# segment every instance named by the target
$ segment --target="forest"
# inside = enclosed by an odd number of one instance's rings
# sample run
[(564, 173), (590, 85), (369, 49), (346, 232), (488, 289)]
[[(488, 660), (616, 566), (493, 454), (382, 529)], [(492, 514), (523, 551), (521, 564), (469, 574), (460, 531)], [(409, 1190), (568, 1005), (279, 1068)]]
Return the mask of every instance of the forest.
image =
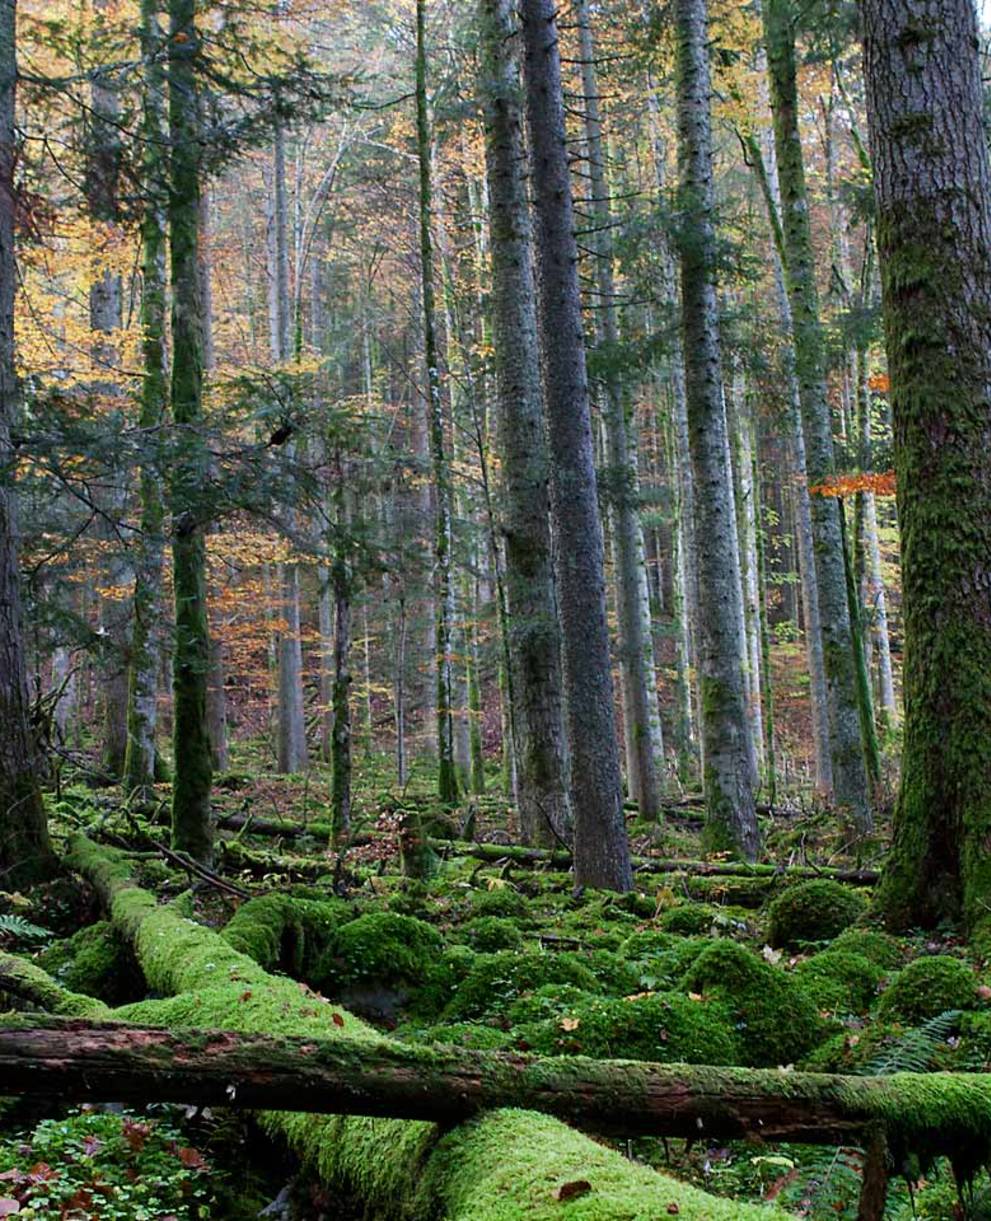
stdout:
[(657, 1221), (670, 1215), (701, 1221), (976, 1221), (991, 1217), (991, 11), (953, 0), (0, 0), (0, 1216), (66, 1221)]

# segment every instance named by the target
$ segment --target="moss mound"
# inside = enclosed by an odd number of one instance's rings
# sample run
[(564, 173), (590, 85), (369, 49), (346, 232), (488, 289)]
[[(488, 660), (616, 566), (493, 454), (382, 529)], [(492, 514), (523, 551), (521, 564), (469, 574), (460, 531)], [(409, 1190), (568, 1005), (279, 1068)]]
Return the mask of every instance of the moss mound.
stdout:
[(266, 970), (280, 969), (295, 975), (308, 975), (337, 928), (354, 916), (353, 910), (341, 900), (305, 898), (292, 893), (277, 893), (253, 899), (241, 905), (221, 934), (233, 948), (251, 957)]
[(511, 1003), (507, 1011), (508, 1019), (513, 1026), (517, 1026), (540, 1021), (557, 1019), (588, 999), (591, 994), (572, 984), (548, 984), (542, 986)]
[(462, 928), (469, 945), (478, 952), (492, 952), (517, 949), (522, 945), (523, 938), (515, 922), (508, 917), (490, 916), (481, 916), (470, 921)]
[(519, 1028), (517, 1045), (544, 1054), (561, 1054), (671, 1062), (723, 1065), (736, 1063), (741, 1053), (731, 1008), (718, 1001), (698, 1002), (680, 993), (645, 993), (631, 998), (587, 997), (569, 1007), (559, 1016)]
[(718, 909), (711, 905), (703, 903), (682, 903), (665, 911), (661, 916), (659, 922), (664, 931), (685, 936), (704, 934), (709, 931), (718, 913)]
[(668, 952), (678, 945), (677, 938), (669, 933), (656, 929), (647, 929), (633, 933), (622, 942), (619, 951), (627, 960), (642, 962), (650, 960), (656, 955)]
[(956, 958), (936, 955), (917, 959), (900, 971), (882, 996), (878, 1008), (878, 1014), (886, 1018), (900, 1019), (910, 1022), (921, 1022), (948, 1010), (973, 1008), (976, 1004), (976, 976), (968, 964)]
[(145, 993), (142, 976), (129, 946), (109, 922), (101, 921), (82, 929), (69, 938), (47, 948), (38, 958), (38, 964), (67, 990), (103, 1000), (112, 1005), (125, 1003)]
[(797, 1061), (824, 1035), (823, 1025), (814, 1002), (797, 980), (737, 943), (729, 940), (709, 942), (683, 976), (683, 987), (690, 992), (723, 1003), (733, 1012), (739, 1034), (742, 1054), (739, 1063), (755, 1066), (783, 1065)]
[(527, 915), (527, 902), (524, 896), (508, 885), (488, 890), (478, 890), (471, 892), (470, 899), (472, 917), (487, 916), (501, 917), (519, 920)]
[(886, 970), (897, 969), (904, 962), (904, 953), (896, 939), (883, 931), (856, 927), (851, 927), (846, 929), (835, 938), (829, 947), (830, 951), (852, 952), (861, 955)]
[(833, 939), (862, 915), (866, 907), (865, 899), (850, 888), (828, 879), (816, 879), (792, 886), (774, 899), (768, 907), (769, 920), (768, 939), (771, 945), (777, 947), (793, 947), (805, 942), (826, 941)]
[(377, 912), (364, 915), (336, 929), (316, 966), (314, 983), (320, 987), (376, 987), (382, 985), (405, 988), (424, 982), (429, 976), (430, 968), (443, 952), (443, 939), (434, 927), (413, 917), (390, 912)]
[(799, 964), (795, 973), (805, 990), (820, 1008), (839, 1013), (863, 1014), (869, 1009), (877, 994), (877, 988), (884, 974), (883, 969), (860, 954), (831, 948)]
[(527, 951), (520, 953), (504, 952), (479, 956), (467, 976), (458, 988), (444, 1012), (445, 1019), (462, 1020), (505, 1013), (517, 998), (546, 984), (570, 984), (592, 993), (600, 991), (595, 975), (574, 955)]

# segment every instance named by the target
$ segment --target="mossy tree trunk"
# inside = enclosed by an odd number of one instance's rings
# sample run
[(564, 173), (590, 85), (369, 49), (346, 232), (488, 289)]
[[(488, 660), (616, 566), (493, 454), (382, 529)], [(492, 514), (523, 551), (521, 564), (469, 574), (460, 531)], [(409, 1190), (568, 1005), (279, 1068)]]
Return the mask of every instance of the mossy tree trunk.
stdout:
[(493, 356), (497, 391), (497, 432), (502, 462), (501, 530), (505, 541), (506, 667), (511, 673), (509, 719), (514, 738), (521, 837), (526, 844), (552, 845), (556, 835), (567, 835), (571, 817), (567, 778), (560, 629), (555, 592), (549, 516), (549, 457), (541, 391), (531, 230), (526, 190), (517, 30), (512, 0), (480, 0), (480, 20), (492, 283)]
[(433, 234), (433, 195), (431, 139), (427, 85), (426, 0), (416, 0), (416, 138), (419, 167), (419, 200), (421, 283), (429, 446), (433, 465), (435, 504), (434, 566), (436, 631), (435, 639), (438, 776), (438, 794), (442, 802), (454, 804), (460, 795), (454, 751), (454, 686), (453, 663), (455, 596), (453, 573), (453, 489), (445, 426), (442, 380), (438, 339)]
[(5, 0), (0, 6), (0, 875), (8, 890), (50, 870), (54, 863), (38, 778), (38, 760), (29, 718), (29, 696), (25, 655), (18, 550), (15, 474), (17, 453), (12, 436), (18, 418), (20, 393), (15, 360), (15, 292), (17, 280), (15, 257), (15, 168), (18, 157), (15, 126), (16, 56), (16, 0)]
[(744, 649), (744, 621), (726, 421), (723, 399), (717, 298), (709, 70), (706, 37), (707, 15), (705, 0), (678, 0), (675, 11), (677, 47), (679, 149), (682, 200), (681, 271), (683, 335), (689, 438), (695, 477), (694, 514), (700, 594), (700, 648), (707, 838), (711, 848), (732, 849), (751, 861), (758, 853), (759, 841), (753, 791), (752, 756), (741, 666)]
[(632, 881), (624, 819), (606, 610), (603, 529), (599, 514), (581, 308), (573, 202), (565, 128), (556, 8), (552, 0), (525, 0), (522, 4), (525, 96), (538, 275), (538, 314), (544, 391), (551, 455), (551, 508), (556, 547), (559, 610), (563, 635), (564, 680), (571, 767), (571, 797), (575, 828), (575, 873), (576, 883), (627, 891)]
[(124, 792), (148, 793), (155, 780), (155, 763), (160, 630), (160, 589), (162, 578), (164, 510), (160, 467), (154, 442), (165, 415), (168, 387), (165, 345), (166, 280), (165, 190), (167, 166), (164, 113), (165, 102), (164, 41), (160, 27), (157, 0), (141, 0), (141, 28), (143, 70), (142, 163), (145, 201), (141, 227), (142, 261), (141, 311), (143, 378), (141, 388), (139, 424), (150, 452), (142, 460), (140, 476), (141, 524), (133, 602), (134, 617), (130, 649), (126, 755), (124, 763)]
[(886, 340), (894, 417), (899, 520), (902, 538), (905, 724), (901, 783), (881, 901), (891, 924), (931, 926), (964, 915), (973, 926), (987, 921), (991, 874), (991, 472), (987, 457), (991, 446), (991, 188), (976, 21), (971, 0), (926, 0), (909, 8), (896, 0), (863, 0), (865, 67)]
[(174, 726), (173, 734), (175, 767), (172, 808), (172, 845), (205, 863), (213, 856), (213, 831), (210, 803), (213, 763), (207, 716), (209, 641), (206, 593), (205, 523), (202, 490), (207, 483), (208, 459), (203, 429), (203, 320), (198, 246), (201, 185), (200, 131), (197, 68), (200, 49), (195, 0), (169, 0), (170, 35), (168, 44), (169, 118), (171, 165), (168, 215), (171, 257), (173, 361), (171, 383), (171, 407), (177, 438), (171, 478), (175, 636), (173, 663)]
[[(808, 478), (814, 488), (835, 473), (830, 405), (826, 394), (823, 334), (820, 319), (803, 155), (798, 122), (798, 97), (795, 51), (795, 24), (799, 6), (792, 0), (766, 0), (762, 8), (781, 203), (781, 220), (785, 277), (789, 295)], [(855, 647), (848, 604), (839, 503), (835, 498), (813, 495), (810, 502), (824, 664), (834, 797), (861, 832), (869, 832), (872, 826), (859, 697)]]

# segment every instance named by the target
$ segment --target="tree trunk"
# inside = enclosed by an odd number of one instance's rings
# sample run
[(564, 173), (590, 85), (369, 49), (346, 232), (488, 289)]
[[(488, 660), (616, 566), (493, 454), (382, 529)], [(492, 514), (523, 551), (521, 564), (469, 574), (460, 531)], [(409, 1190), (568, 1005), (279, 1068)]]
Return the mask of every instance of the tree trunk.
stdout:
[(535, 215), (542, 372), (550, 440), (552, 518), (555, 535), (560, 616), (563, 634), (564, 679), (571, 767), (571, 796), (575, 827), (576, 884), (625, 890), (632, 884), (625, 828), (606, 614), (603, 533), (598, 507), (578, 275), (578, 260), (565, 130), (556, 11), (553, 0), (525, 0), (522, 4), (526, 113)]
[(172, 810), (172, 845), (207, 864), (214, 849), (210, 802), (213, 764), (207, 719), (209, 640), (206, 594), (205, 522), (201, 491), (207, 483), (208, 457), (203, 430), (203, 336), (201, 286), (199, 272), (200, 148), (197, 64), (200, 52), (195, 0), (169, 0), (170, 32), (168, 47), (171, 171), (168, 213), (171, 251), (173, 364), (171, 386), (172, 417), (178, 434), (171, 483), (173, 526), (173, 573), (176, 634), (173, 661), (174, 718), (173, 733), (175, 769)]
[(516, 27), (513, 0), (481, 0), (480, 17), (492, 283), (493, 356), (498, 399), (497, 424), (502, 461), (503, 500), (500, 524), (505, 543), (507, 663), (512, 668), (510, 725), (513, 729), (521, 836), (526, 844), (552, 844), (557, 836), (566, 836), (571, 822), (563, 709), (562, 641), (556, 603), (549, 517), (549, 458), (541, 389), (530, 217), (527, 203), (518, 56), (513, 51)]
[(0, 6), (0, 727), (0, 876), (4, 888), (13, 889), (49, 872), (54, 862), (38, 779), (36, 747), (29, 720), (29, 701), (21, 603), (15, 482), (17, 453), (11, 436), (18, 419), (20, 393), (15, 360), (15, 294), (17, 279), (14, 242), (16, 205), (15, 180), (17, 149), (15, 123), (16, 57), (16, 1), (6, 0)]
[[(830, 409), (825, 386), (824, 345), (820, 319), (803, 158), (799, 129), (794, 26), (797, 10), (793, 0), (765, 0), (763, 14), (781, 201), (785, 276), (790, 300), (808, 476), (813, 487), (822, 484), (835, 472)], [(829, 718), (833, 791), (836, 802), (843, 807), (861, 833), (870, 832), (872, 825), (858, 697), (856, 662), (846, 586), (840, 511), (836, 498), (812, 495), (811, 510)]]
[(142, 121), (145, 210), (141, 225), (142, 261), (141, 311), (143, 372), (139, 423), (153, 455), (142, 458), (140, 475), (141, 529), (135, 572), (127, 718), (127, 749), (124, 764), (124, 792), (148, 793), (155, 779), (158, 679), (160, 660), (161, 604), (160, 600), (163, 560), (164, 499), (155, 439), (164, 419), (168, 394), (168, 377), (165, 348), (166, 282), (165, 72), (162, 57), (164, 41), (159, 23), (158, 0), (142, 0), (141, 29), (144, 88)]
[(991, 173), (982, 114), (983, 93), (975, 16), (971, 0), (927, 0), (910, 8), (893, 0), (863, 0), (864, 50), (886, 341), (892, 390), (903, 582), (905, 726), (901, 784), (881, 901), (891, 924), (932, 926), (963, 914), (972, 926), (986, 922), (991, 866), (987, 848), (991, 827), (991, 675), (991, 469), (988, 465), (991, 409), (987, 356), (991, 348)]
[(704, 761), (708, 844), (715, 849), (733, 849), (752, 861), (760, 847), (752, 786), (752, 759), (740, 661), (743, 653), (743, 607), (738, 558), (734, 542), (736, 528), (721, 375), (714, 230), (709, 68), (707, 54), (705, 0), (676, 0), (679, 154), (685, 231), (681, 252), (683, 334), (689, 435), (695, 479), (695, 528), (701, 605), (700, 648)]
[(350, 660), (352, 641), (351, 627), (353, 582), (346, 550), (349, 525), (345, 508), (347, 472), (339, 451), (335, 462), (337, 486), (335, 492), (336, 508), (337, 551), (331, 569), (334, 605), (332, 712), (333, 718), (331, 759), (332, 767), (331, 813), (332, 829), (331, 839), (334, 847), (343, 842), (350, 833), (351, 817), (352, 743), (351, 691), (352, 679)]
[[(908, 1131), (897, 1131), (903, 1147), (914, 1133), (947, 1154), (954, 1152), (954, 1141), (978, 1141), (991, 1103), (991, 1084), (978, 1074), (943, 1074), (930, 1106), (919, 1105), (918, 1090), (932, 1087), (929, 1075), (904, 1073), (878, 1078), (614, 1061), (575, 1057), (542, 1058), (516, 1052), (474, 1051), (440, 1045), (426, 1047), (347, 1036), (348, 1014), (342, 1036), (309, 1039), (220, 1029), (172, 1031), (84, 1019), (46, 1018), (0, 1028), (0, 1068), (7, 1093), (58, 1097), (66, 1101), (178, 1102), (196, 1105), (416, 1119), (452, 1126), (499, 1107), (541, 1111), (598, 1133), (720, 1140), (746, 1139), (831, 1145), (857, 1143), (871, 1124), (899, 1126), (898, 1119), (909, 1116)], [(941, 1105), (940, 1098), (954, 1098), (954, 1110)]]
[(659, 814), (663, 780), (663, 747), (658, 752), (657, 684), (651, 633), (645, 632), (640, 600), (644, 549), (639, 513), (639, 486), (630, 443), (625, 396), (619, 369), (619, 333), (614, 276), (610, 189), (606, 173), (606, 150), (602, 129), (590, 12), (587, 0), (577, 0), (574, 13), (580, 29), (581, 72), (589, 190), (589, 222), (594, 234), (586, 239), (592, 251), (596, 296), (595, 325), (596, 339), (606, 371), (602, 379), (608, 470), (606, 492), (609, 500), (615, 540), (615, 589), (619, 628), (619, 654), (624, 693), (625, 731), (629, 745), (629, 784), (643, 818), (656, 819)]
[(453, 573), (453, 497), (452, 478), (447, 449), (436, 324), (436, 297), (432, 224), (433, 211), (432, 190), (431, 139), (427, 90), (426, 0), (416, 0), (416, 126), (419, 179), (420, 243), (429, 440), (434, 472), (436, 507), (434, 561), (436, 632), (435, 646), (437, 702), (438, 794), (442, 802), (454, 804), (458, 800), (459, 788), (455, 761), (453, 713), (454, 703), (453, 651), (455, 596)]

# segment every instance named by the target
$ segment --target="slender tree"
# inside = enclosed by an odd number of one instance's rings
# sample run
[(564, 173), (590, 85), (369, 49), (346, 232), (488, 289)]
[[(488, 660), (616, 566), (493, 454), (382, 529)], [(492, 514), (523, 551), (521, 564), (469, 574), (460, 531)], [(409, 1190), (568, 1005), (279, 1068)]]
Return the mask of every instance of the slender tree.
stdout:
[(170, 490), (173, 525), (173, 575), (175, 610), (175, 637), (173, 661), (174, 731), (174, 774), (172, 813), (172, 844), (201, 861), (209, 861), (214, 847), (210, 802), (213, 763), (207, 718), (209, 639), (206, 594), (205, 524), (202, 511), (202, 491), (209, 470), (203, 430), (203, 327), (198, 245), (201, 185), (200, 125), (197, 70), (200, 49), (195, 0), (169, 0), (170, 29), (168, 42), (170, 178), (168, 217), (171, 258), (173, 360), (171, 382), (171, 407), (177, 438)]
[[(798, 384), (808, 476), (813, 486), (820, 485), (835, 473), (831, 412), (826, 392), (823, 335), (821, 327), (802, 148), (798, 123), (798, 97), (795, 52), (795, 0), (765, 0), (762, 7), (780, 192), (785, 277), (790, 301)], [(836, 497), (812, 495), (811, 512), (827, 699), (833, 791), (836, 802), (846, 809), (861, 833), (869, 831), (872, 825), (862, 729), (856, 651), (848, 601), (840, 502)]]
[(500, 524), (505, 542), (508, 659), (512, 672), (512, 709), (521, 836), (526, 843), (547, 844), (568, 833), (570, 819), (564, 722), (560, 627), (557, 615), (549, 517), (549, 460), (540, 377), (531, 227), (526, 191), (519, 67), (515, 38), (514, 0), (481, 0), (482, 98), (485, 116), (492, 287), (493, 350), (497, 390), (497, 426), (503, 478)]
[(47, 873), (54, 864), (37, 771), (37, 748), (30, 725), (28, 684), (24, 647), (18, 554), (18, 534), (14, 478), (17, 454), (12, 437), (19, 411), (19, 388), (15, 360), (15, 290), (17, 279), (14, 242), (16, 209), (15, 168), (17, 161), (15, 102), (17, 73), (15, 0), (0, 2), (0, 884), (7, 890)]
[(991, 581), (991, 468), (987, 462), (991, 435), (991, 184), (977, 26), (972, 0), (863, 0), (864, 59), (885, 329), (894, 416), (899, 519), (902, 531), (905, 719), (901, 785), (895, 815), (894, 842), (880, 898), (890, 923), (902, 927), (964, 916), (972, 926), (987, 924), (991, 874)]
[(679, 158), (681, 177), (681, 277), (683, 334), (689, 437), (695, 477), (695, 530), (701, 605), (700, 647), (707, 835), (710, 846), (735, 850), (747, 859), (755, 859), (759, 845), (753, 794), (753, 768), (741, 662), (744, 652), (744, 618), (721, 369), (713, 198), (709, 65), (706, 38), (707, 13), (705, 0), (677, 0), (675, 10), (677, 49)]
[(563, 640), (564, 675), (571, 765), (571, 791), (575, 830), (575, 883), (625, 890), (633, 883), (625, 830), (606, 616), (603, 531), (598, 509), (571, 186), (565, 128), (556, 8), (552, 0), (522, 0), (526, 116), (534, 203), (542, 370), (551, 454), (551, 506), (556, 545), (558, 591)]
[(427, 87), (426, 0), (416, 0), (416, 138), (419, 167), (419, 187), (421, 286), (424, 321), (424, 349), (426, 369), (429, 441), (434, 473), (436, 512), (434, 558), (435, 564), (436, 658), (438, 777), (438, 793), (443, 802), (456, 803), (459, 789), (454, 753), (454, 708), (453, 642), (455, 611), (455, 590), (453, 576), (453, 486), (445, 433), (444, 410), (436, 315), (436, 293), (432, 226), (433, 202), (431, 141)]

